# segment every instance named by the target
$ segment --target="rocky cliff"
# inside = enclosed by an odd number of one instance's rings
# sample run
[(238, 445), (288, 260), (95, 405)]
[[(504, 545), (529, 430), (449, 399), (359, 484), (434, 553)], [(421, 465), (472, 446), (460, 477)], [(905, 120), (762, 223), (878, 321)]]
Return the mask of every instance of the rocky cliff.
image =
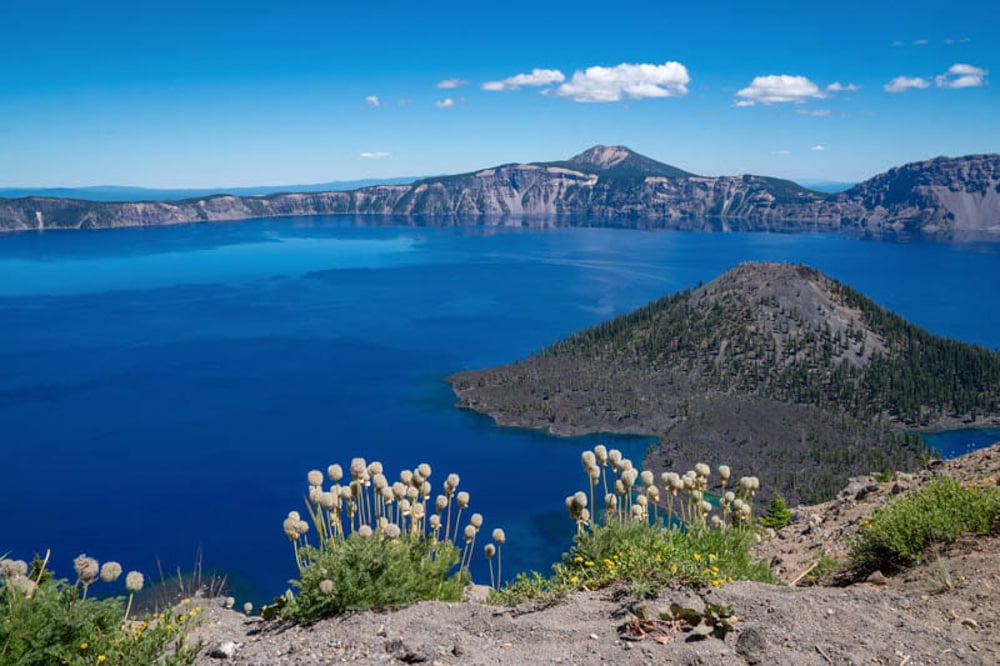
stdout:
[(98, 202), (38, 197), (0, 200), (0, 231), (58, 228), (91, 228), (156, 225), (296, 215), (349, 214), (418, 218), (420, 224), (488, 223), (507, 217), (555, 218), (567, 224), (611, 225), (644, 228), (720, 229), (793, 231), (802, 230), (940, 233), (959, 231), (1000, 231), (1000, 154), (936, 159), (893, 169), (836, 196), (807, 190), (789, 181), (759, 176), (701, 177), (645, 157), (623, 147), (596, 146), (566, 161), (529, 164), (509, 164), (465, 174), (421, 180), (409, 185), (383, 185), (342, 192), (276, 194), (262, 197), (215, 196), (171, 202)]

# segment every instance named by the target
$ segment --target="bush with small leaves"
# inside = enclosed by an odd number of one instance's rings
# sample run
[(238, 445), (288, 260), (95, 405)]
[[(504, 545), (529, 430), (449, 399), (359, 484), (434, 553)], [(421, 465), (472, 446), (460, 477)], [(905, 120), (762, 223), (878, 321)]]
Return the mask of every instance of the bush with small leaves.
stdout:
[(565, 508), (577, 527), (572, 548), (553, 568), (552, 576), (521, 576), (493, 596), (494, 601), (515, 604), (533, 597), (550, 598), (574, 589), (596, 589), (619, 581), (628, 584), (632, 590), (652, 595), (672, 580), (715, 587), (737, 579), (773, 582), (773, 575), (766, 563), (753, 561), (748, 552), (759, 536), (753, 525), (753, 500), (760, 486), (757, 477), (742, 477), (731, 491), (727, 490), (732, 470), (724, 464), (717, 469), (717, 481), (710, 466), (701, 462), (683, 476), (670, 471), (661, 475), (659, 487), (653, 474), (639, 470), (618, 451), (598, 447), (581, 455), (582, 466), (588, 478), (589, 492), (579, 491), (565, 498)]
[[(339, 465), (329, 465), (326, 476), (333, 484), (324, 490), (324, 475), (316, 470), (307, 473), (307, 521), (293, 510), (284, 521), (283, 529), (293, 548), (300, 578), (291, 582), (299, 591), (297, 595), (289, 591), (259, 611), (263, 617), (281, 617), (304, 622), (350, 610), (400, 608), (422, 600), (458, 601), (471, 579), (469, 571), (477, 537), (484, 524), (483, 515), (473, 512), (464, 526), (461, 517), (470, 505), (470, 493), (459, 490), (460, 476), (449, 474), (443, 484), (443, 493), (432, 499), (431, 466), (425, 463), (399, 473), (399, 481), (390, 483), (381, 463), (354, 458), (349, 467), (350, 481), (342, 486), (343, 470)], [(494, 530), (494, 539), (501, 544), (506, 538), (502, 530)], [(489, 557), (498, 553), (495, 545)]]
[(151, 664), (178, 666), (193, 663), (201, 644), (188, 645), (187, 634), (201, 612), (201, 608), (186, 606), (147, 617), (140, 621), (128, 621), (123, 597), (100, 599), (85, 596), (90, 586), (100, 581), (111, 585), (122, 572), (119, 564), (110, 562), (100, 569), (96, 560), (82, 555), (73, 562), (78, 579), (76, 585), (56, 578), (47, 568), (48, 559), (35, 558), (30, 568), (22, 561), (0, 560), (0, 663), (30, 666), (49, 666), (53, 664), (101, 664), (105, 666), (129, 666)]

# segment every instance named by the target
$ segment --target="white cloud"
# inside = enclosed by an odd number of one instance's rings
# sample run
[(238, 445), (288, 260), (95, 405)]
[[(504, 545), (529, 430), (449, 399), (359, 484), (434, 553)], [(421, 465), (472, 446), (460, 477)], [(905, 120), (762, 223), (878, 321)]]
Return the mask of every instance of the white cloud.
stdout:
[(438, 100), (434, 103), (437, 108), (450, 108), (455, 105), (455, 101), (450, 97), (442, 100)]
[(817, 145), (811, 146), (810, 149), (812, 151), (823, 151), (825, 150), (825, 146), (818, 144)]
[(398, 100), (397, 104), (405, 106), (406, 105), (410, 105), (414, 103), (414, 100), (410, 98), (403, 98)]
[(860, 87), (852, 83), (842, 84), (838, 81), (827, 86), (826, 90), (830, 92), (853, 92), (857, 91)]
[(381, 103), (379, 97), (374, 95), (365, 97), (365, 104), (375, 107), (380, 107)]
[(985, 77), (989, 74), (988, 70), (965, 64), (958, 63), (951, 66), (946, 73), (935, 77), (935, 82), (938, 87), (953, 88), (957, 88), (980, 87), (988, 84)]
[(390, 157), (393, 155), (389, 152), (378, 151), (374, 152), (366, 152), (368, 151), (359, 153), (360, 157), (368, 159), (385, 159)]
[[(933, 84), (940, 88), (948, 88), (955, 89), (988, 86), (987, 78), (989, 71), (969, 64), (955, 63), (943, 74), (938, 75), (933, 78)], [(931, 80), (921, 77), (912, 78), (904, 76), (898, 76), (882, 87), (888, 92), (899, 93), (911, 88), (924, 89), (928, 88), (932, 85)]]
[(801, 103), (814, 98), (825, 98), (824, 94), (815, 83), (802, 76), (778, 75), (756, 76), (749, 86), (737, 92), (736, 106), (752, 106), (758, 103), (769, 105), (777, 103)]
[(461, 79), (456, 78), (454, 79), (448, 79), (438, 82), (437, 88), (442, 89), (451, 89), (461, 87), (469, 84), (469, 81)]
[(678, 62), (668, 61), (661, 65), (623, 63), (613, 67), (593, 66), (581, 71), (576, 71), (570, 81), (559, 86), (555, 91), (556, 95), (569, 98), (578, 102), (616, 102), (624, 98), (635, 99), (672, 97), (686, 95), (690, 77), (686, 67)]
[(828, 109), (797, 109), (796, 113), (809, 116), (816, 117), (832, 117), (832, 111)]
[(893, 47), (900, 47), (904, 45), (904, 42), (902, 41), (896, 40), (898, 41), (894, 41), (892, 44)]
[(883, 88), (886, 92), (896, 93), (900, 93), (912, 88), (922, 89), (930, 87), (930, 83), (925, 79), (920, 77), (912, 78), (904, 76), (898, 76), (893, 79), (889, 83), (884, 85)]
[(921, 39), (913, 41), (914, 45), (922, 46), (928, 44), (928, 40), (926, 39)]
[(498, 91), (517, 90), (524, 86), (544, 86), (565, 81), (565, 76), (560, 70), (534, 68), (530, 74), (521, 73), (503, 80), (486, 82), (481, 85), (482, 89), (488, 91)]
[(790, 155), (791, 151), (787, 149), (780, 149), (778, 150), (771, 151), (772, 156), (773, 155), (777, 155), (781, 156)]

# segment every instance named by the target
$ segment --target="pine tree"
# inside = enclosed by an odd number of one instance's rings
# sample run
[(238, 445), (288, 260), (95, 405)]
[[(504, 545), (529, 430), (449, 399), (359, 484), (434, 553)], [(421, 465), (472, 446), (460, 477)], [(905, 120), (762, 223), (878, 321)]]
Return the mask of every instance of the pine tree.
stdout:
[(785, 500), (779, 493), (775, 493), (766, 511), (760, 518), (761, 525), (767, 528), (780, 529), (788, 525), (791, 519), (792, 515), (786, 504)]

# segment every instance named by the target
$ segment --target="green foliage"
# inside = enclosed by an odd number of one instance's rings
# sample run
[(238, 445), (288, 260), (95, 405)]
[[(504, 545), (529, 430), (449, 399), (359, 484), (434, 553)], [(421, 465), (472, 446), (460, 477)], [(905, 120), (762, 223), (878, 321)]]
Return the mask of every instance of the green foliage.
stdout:
[[(624, 583), (640, 598), (653, 596), (672, 581), (715, 587), (736, 580), (774, 581), (773, 575), (766, 563), (753, 561), (748, 551), (757, 539), (752, 526), (752, 501), (759, 482), (753, 477), (743, 477), (737, 485), (739, 500), (734, 492), (725, 492), (717, 499), (718, 507), (704, 499), (711, 472), (708, 465), (701, 464), (683, 476), (671, 473), (661, 475), (662, 491), (649, 471), (641, 474), (619, 452), (599, 446), (582, 454), (583, 466), (590, 482), (592, 498), (596, 487), (612, 489), (605, 497), (595, 519), (587, 509), (587, 494), (581, 491), (566, 499), (566, 508), (578, 527), (573, 546), (547, 579), (538, 573), (522, 576), (492, 596), (495, 602), (515, 604), (530, 600), (548, 601), (574, 590), (599, 588), (615, 583)], [(730, 470), (726, 466), (718, 469), (722, 489), (729, 482)], [(664, 506), (657, 505), (661, 496), (668, 498)]]
[(788, 525), (792, 516), (791, 511), (787, 508), (785, 500), (779, 493), (775, 493), (772, 498), (768, 507), (765, 512), (760, 518), (760, 522), (763, 527), (778, 530)]
[(878, 569), (891, 570), (925, 561), (928, 552), (934, 545), (952, 543), (965, 533), (986, 534), (997, 530), (1000, 525), (1000, 489), (994, 484), (961, 486), (954, 478), (942, 477), (927, 484), (911, 495), (895, 498), (865, 521), (851, 548), (851, 558), (861, 574)]
[[(354, 533), (338, 547), (321, 552), (309, 547), (303, 555), (306, 564), (296, 585), (301, 592), (286, 606), (283, 616), (298, 621), (306, 621), (350, 610), (374, 609), (380, 610), (401, 608), (426, 599), (458, 601), (470, 579), (466, 570), (461, 569), (449, 576), (449, 572), (459, 564), (460, 551), (452, 542), (422, 538), (389, 539), (379, 535), (362, 538)], [(325, 580), (333, 585), (322, 586)]]
[(55, 579), (37, 559), (27, 576), (6, 576), (0, 580), (0, 663), (33, 666), (104, 664), (108, 666), (143, 666), (153, 664), (175, 666), (193, 663), (201, 645), (186, 645), (188, 627), (197, 619), (200, 608), (165, 612), (137, 621), (125, 621), (124, 598), (81, 598), (81, 586)]
[(595, 527), (578, 535), (575, 544), (562, 563), (554, 568), (554, 575), (579, 588), (595, 589), (622, 580), (630, 584), (643, 583), (658, 591), (672, 581), (715, 587), (734, 580), (750, 580), (773, 582), (773, 575), (766, 563), (753, 561), (748, 551), (757, 539), (751, 530), (698, 528), (683, 529), (676, 527), (670, 529), (642, 522), (627, 522)]
[(873, 474), (873, 478), (880, 483), (887, 483), (892, 481), (895, 477), (895, 473), (890, 469), (881, 472), (877, 472)]
[[(306, 504), (309, 521), (303, 520), (298, 512), (290, 512), (284, 522), (284, 533), (291, 540), (300, 578), (291, 582), (300, 591), (297, 595), (288, 592), (260, 610), (264, 618), (282, 617), (303, 623), (345, 611), (369, 609), (397, 609), (422, 600), (458, 601), (470, 580), (468, 569), (484, 517), (474, 512), (462, 528), (462, 516), (469, 503), (469, 493), (456, 491), (461, 479), (452, 473), (444, 481), (442, 494), (432, 499), (431, 468), (426, 463), (402, 472), (394, 484), (387, 479), (379, 462), (368, 463), (362, 458), (353, 459), (349, 468), (349, 481), (340, 465), (331, 465), (325, 475), (316, 469), (308, 473), (309, 492)], [(498, 572), (505, 535), (497, 528), (489, 552), (496, 555)], [(310, 544), (308, 534), (315, 531), (315, 545)], [(326, 489), (322, 486), (327, 478), (333, 483)]]

